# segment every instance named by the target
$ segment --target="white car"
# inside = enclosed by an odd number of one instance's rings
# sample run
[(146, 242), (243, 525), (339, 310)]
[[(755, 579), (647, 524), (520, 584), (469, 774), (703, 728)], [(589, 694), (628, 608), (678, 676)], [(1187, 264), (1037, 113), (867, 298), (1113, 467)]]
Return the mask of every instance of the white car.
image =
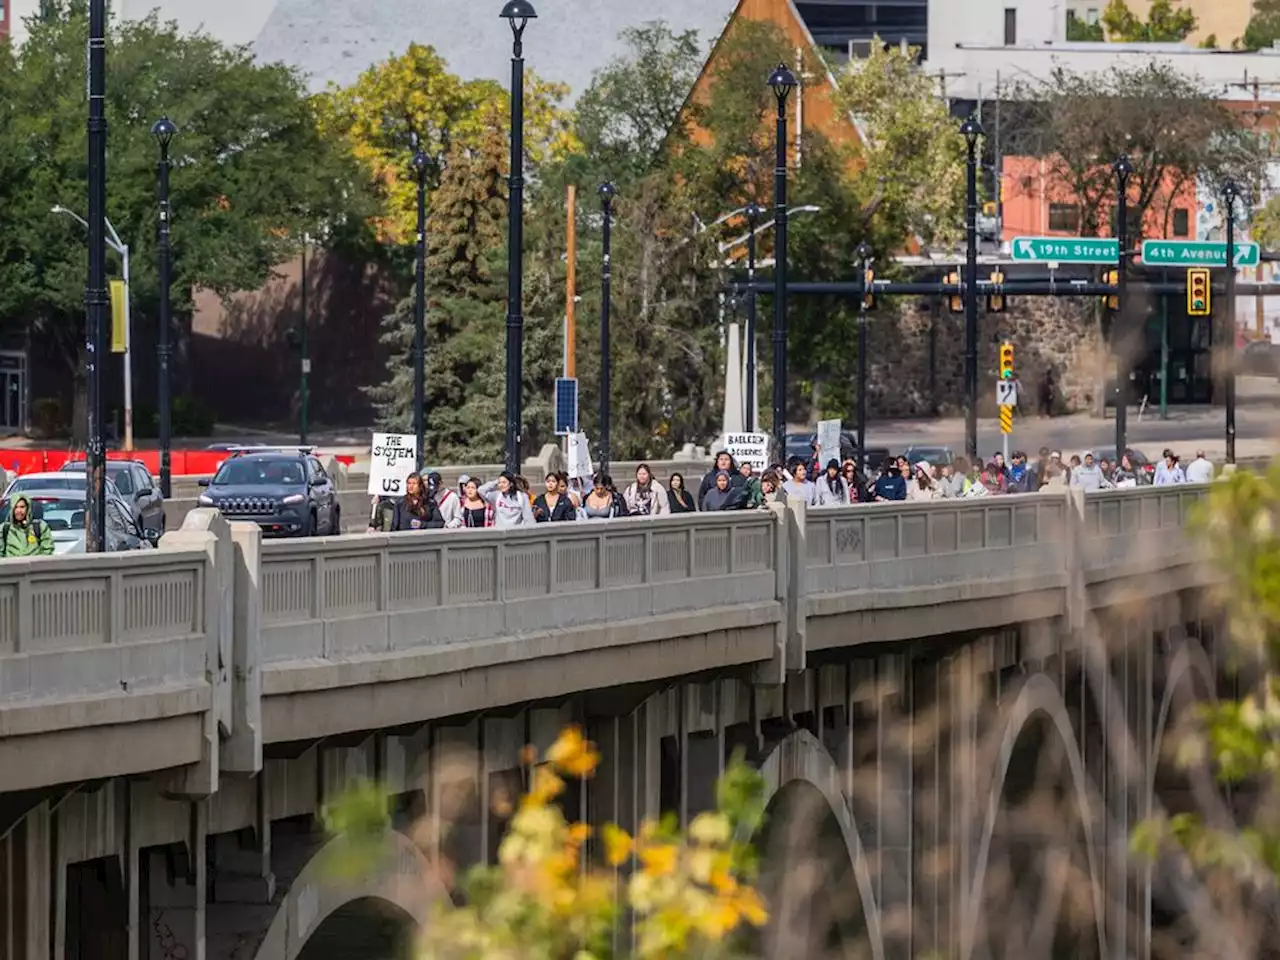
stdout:
[[(88, 477), (83, 471), (77, 472), (64, 470), (55, 472), (40, 472), (20, 475), (10, 482), (3, 495), (6, 500), (19, 493), (35, 491), (67, 490), (85, 492)], [(132, 516), (134, 512), (113, 481), (109, 477), (104, 479), (107, 497), (118, 501), (125, 506), (127, 513)]]

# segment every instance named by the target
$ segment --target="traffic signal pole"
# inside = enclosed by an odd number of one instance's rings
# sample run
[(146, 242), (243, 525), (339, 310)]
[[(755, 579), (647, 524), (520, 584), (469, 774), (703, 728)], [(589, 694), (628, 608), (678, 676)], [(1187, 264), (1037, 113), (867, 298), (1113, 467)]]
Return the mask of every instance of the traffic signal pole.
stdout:
[(1226, 348), (1225, 405), (1225, 431), (1226, 463), (1236, 464), (1236, 372), (1235, 368), (1236, 312), (1234, 236), (1234, 221), (1235, 203), (1239, 192), (1234, 183), (1229, 182), (1223, 187), (1226, 242), (1226, 267), (1225, 280), (1227, 343)]

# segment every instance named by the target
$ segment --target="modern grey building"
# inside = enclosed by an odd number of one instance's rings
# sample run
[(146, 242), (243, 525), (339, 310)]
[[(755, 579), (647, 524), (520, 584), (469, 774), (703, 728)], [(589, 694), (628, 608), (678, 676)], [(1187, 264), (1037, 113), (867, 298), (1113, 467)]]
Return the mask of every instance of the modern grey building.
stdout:
[(904, 41), (923, 50), (927, 44), (928, 0), (797, 0), (796, 7), (817, 42), (830, 52), (846, 57), (859, 55), (877, 38), (882, 42), (896, 45)]

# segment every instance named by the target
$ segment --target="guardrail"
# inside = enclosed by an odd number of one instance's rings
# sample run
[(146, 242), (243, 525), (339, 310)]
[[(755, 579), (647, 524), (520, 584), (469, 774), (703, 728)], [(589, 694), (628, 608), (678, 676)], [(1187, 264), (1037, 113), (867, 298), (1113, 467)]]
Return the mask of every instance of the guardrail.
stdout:
[(264, 662), (397, 650), (495, 638), (778, 598), (778, 521), (774, 513), (762, 512), (547, 525), (515, 530), (440, 531), (266, 543), (262, 552), (262, 649)]

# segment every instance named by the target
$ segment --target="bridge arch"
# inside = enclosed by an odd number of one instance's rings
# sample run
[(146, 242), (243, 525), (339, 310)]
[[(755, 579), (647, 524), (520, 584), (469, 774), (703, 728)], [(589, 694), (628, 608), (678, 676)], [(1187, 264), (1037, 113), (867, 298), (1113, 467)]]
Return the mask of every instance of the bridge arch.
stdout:
[(1108, 956), (1104, 927), (1105, 910), (1089, 805), (1088, 781), (1068, 710), (1055, 683), (1045, 674), (1030, 676), (1005, 714), (994, 776), (992, 781), (961, 927), (961, 957), (965, 960), (973, 958), (992, 846), (1016, 745), (1036, 723), (1044, 722), (1055, 735), (1064, 751), (1071, 778), (1071, 785), (1083, 830), (1099, 956)]
[(310, 939), (332, 915), (353, 905), (380, 907), (384, 912), (402, 918), (417, 930), (424, 929), (431, 905), (449, 896), (429, 868), (428, 862), (416, 845), (398, 831), (386, 830), (378, 841), (380, 852), (375, 870), (353, 881), (335, 878), (329, 868), (329, 855), (343, 839), (332, 840), (315, 854), (292, 883), (255, 954), (255, 960), (300, 960)]
[(873, 960), (884, 960), (884, 949), (874, 888), (864, 851), (841, 785), (841, 770), (821, 742), (809, 731), (801, 729), (792, 732), (773, 747), (759, 767), (765, 782), (765, 800), (768, 810), (775, 812), (790, 799), (799, 798), (804, 794), (820, 797), (823, 811), (838, 830), (858, 892)]
[(1148, 769), (1147, 796), (1147, 810), (1154, 810), (1157, 772), (1159, 768), (1166, 734), (1175, 699), (1185, 682), (1199, 680), (1203, 685), (1210, 702), (1217, 703), (1215, 673), (1207, 654), (1198, 639), (1185, 635), (1178, 644), (1169, 662), (1163, 694), (1155, 719)]

